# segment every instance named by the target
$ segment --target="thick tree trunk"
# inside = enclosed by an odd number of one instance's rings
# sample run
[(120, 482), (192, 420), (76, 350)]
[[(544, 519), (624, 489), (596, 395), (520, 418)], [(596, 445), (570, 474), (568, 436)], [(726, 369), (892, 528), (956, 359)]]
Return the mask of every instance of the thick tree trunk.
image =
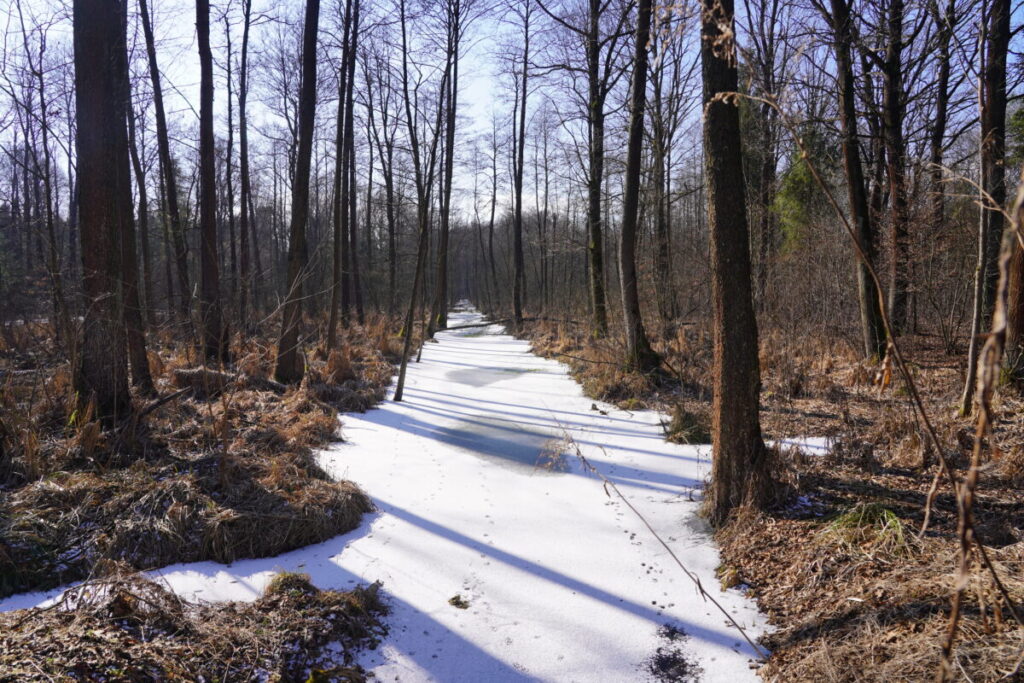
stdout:
[[(1006, 88), (1011, 6), (1008, 0), (990, 0), (984, 19), (983, 63), (979, 95), (981, 130), (980, 163), (980, 206), (979, 235), (975, 287), (975, 304), (968, 357), (967, 378), (961, 403), (962, 413), (970, 413), (973, 405), (978, 357), (983, 342), (981, 336), (988, 327), (993, 310), (998, 273), (997, 260), (1004, 224), (1002, 211), (1007, 197), (1005, 178), (1005, 151), (1007, 96)], [(1012, 367), (1018, 370), (1024, 337), (1024, 256), (1019, 245), (1015, 247), (1010, 266), (1007, 332), (1007, 358)]]
[(763, 443), (759, 419), (760, 374), (757, 325), (752, 302), (749, 242), (744, 189), (738, 101), (722, 94), (738, 92), (732, 0), (703, 0), (701, 43), (704, 91), (704, 134), (707, 207), (710, 236), (714, 346), (712, 426), (713, 462), (711, 486), (708, 491), (707, 510), (713, 523), (724, 523), (732, 509), (744, 504), (761, 505), (772, 492), (767, 449)]
[(79, 213), (85, 306), (82, 339), (73, 382), (82, 408), (94, 401), (96, 416), (109, 425), (127, 416), (131, 408), (123, 320), (121, 265), (123, 225), (132, 221), (130, 203), (126, 206), (121, 197), (130, 184), (125, 103), (123, 85), (127, 79), (125, 27), (119, 5), (112, 0), (74, 0), (73, 7), (78, 172), (80, 187)]
[(660, 364), (660, 358), (651, 347), (644, 328), (639, 298), (636, 256), (640, 179), (648, 61), (647, 46), (650, 36), (652, 0), (640, 0), (635, 35), (635, 48), (631, 92), (629, 133), (624, 185), (623, 214), (619, 258), (619, 270), (622, 294), (624, 323), (626, 336), (626, 369), (646, 373), (653, 372)]
[(299, 343), (303, 290), (307, 256), (306, 239), (306, 226), (309, 209), (309, 180), (315, 120), (319, 0), (307, 0), (303, 36), (302, 67), (299, 106), (299, 139), (292, 192), (287, 291), (282, 314), (282, 329), (279, 342), (274, 378), (283, 383), (295, 383), (301, 380), (304, 373), (304, 358), (300, 352)]

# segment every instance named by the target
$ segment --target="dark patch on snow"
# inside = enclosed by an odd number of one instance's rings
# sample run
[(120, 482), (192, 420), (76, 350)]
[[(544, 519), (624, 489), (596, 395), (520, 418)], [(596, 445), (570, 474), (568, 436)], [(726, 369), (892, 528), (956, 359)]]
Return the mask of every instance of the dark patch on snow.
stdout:
[(646, 663), (647, 670), (655, 680), (661, 683), (696, 683), (704, 672), (701, 667), (689, 658), (683, 647), (690, 637), (680, 628), (671, 624), (665, 624), (659, 629), (658, 634), (663, 643)]
[(481, 388), (500, 381), (511, 379), (530, 372), (536, 372), (531, 368), (499, 367), (472, 367), (448, 371), (445, 375), (447, 379), (455, 383)]
[(510, 420), (484, 415), (476, 415), (462, 418), (456, 426), (435, 428), (431, 433), (431, 437), (464, 450), (500, 466), (519, 471), (526, 474), (541, 474), (564, 473), (572, 471), (572, 465), (557, 446), (559, 435), (552, 429), (531, 425), (526, 425)]

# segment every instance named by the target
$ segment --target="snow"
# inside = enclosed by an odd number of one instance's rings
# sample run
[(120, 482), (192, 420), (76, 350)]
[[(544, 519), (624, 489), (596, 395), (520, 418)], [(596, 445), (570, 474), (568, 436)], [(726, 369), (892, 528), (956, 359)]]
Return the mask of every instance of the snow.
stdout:
[(779, 446), (784, 450), (789, 449), (794, 449), (808, 456), (824, 456), (831, 453), (835, 440), (830, 437), (797, 437), (793, 438), (781, 439), (773, 443)]
[[(212, 601), (254, 599), (277, 570), (305, 571), (319, 588), (345, 588), (379, 579), (393, 612), (387, 619), (391, 632), (379, 649), (364, 654), (360, 662), (384, 681), (650, 681), (649, 661), (665, 641), (666, 624), (688, 634), (681, 646), (687, 661), (701, 668), (700, 681), (756, 681), (753, 650), (715, 607), (704, 599), (638, 518), (578, 461), (572, 444), (635, 505), (705, 587), (754, 638), (766, 630), (765, 619), (739, 590), (721, 591), (713, 572), (720, 561), (705, 524), (697, 516), (701, 484), (709, 471), (709, 447), (666, 444), (657, 412), (624, 412), (586, 398), (561, 364), (532, 355), (528, 345), (493, 326), (443, 332), (424, 348), (422, 363), (410, 363), (404, 401), (341, 419), (345, 441), (321, 452), (321, 463), (334, 476), (354, 480), (372, 497), (377, 508), (356, 531), (279, 556), (224, 565), (208, 562), (171, 566), (152, 573), (185, 598)], [(51, 601), (60, 591), (12, 596), (0, 603), (0, 611)], [(451, 326), (481, 322), (480, 314), (463, 307), (448, 318)], [(456, 594), (469, 604), (465, 610), (448, 603)]]

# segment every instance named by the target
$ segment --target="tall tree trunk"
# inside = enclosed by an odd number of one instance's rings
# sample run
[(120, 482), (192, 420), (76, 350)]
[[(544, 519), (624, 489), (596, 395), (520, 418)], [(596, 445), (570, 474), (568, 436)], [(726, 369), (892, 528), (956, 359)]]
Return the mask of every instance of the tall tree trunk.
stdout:
[[(981, 185), (978, 264), (976, 268), (975, 307), (972, 322), (972, 333), (968, 356), (968, 373), (961, 405), (962, 412), (969, 413), (973, 404), (978, 356), (982, 341), (979, 337), (986, 328), (993, 309), (998, 274), (996, 264), (1004, 223), (1002, 211), (1007, 195), (1005, 179), (1005, 148), (1007, 97), (1006, 88), (1011, 6), (1008, 0), (990, 0), (982, 50), (983, 62), (979, 95), (981, 130), (980, 164), (981, 168)], [(1009, 366), (1018, 373), (1024, 340), (1024, 254), (1019, 244), (1015, 247), (1010, 263), (1006, 352)]]
[(495, 119), (492, 123), (491, 148), (492, 152), (491, 161), (491, 195), (488, 228), (488, 256), (492, 288), (495, 294), (494, 305), (499, 308), (502, 304), (497, 274), (496, 260), (494, 248), (494, 233), (496, 214), (498, 186), (498, 176), (497, 163), (498, 151), (497, 124)]
[(239, 296), (238, 261), (238, 246), (236, 242), (235, 217), (235, 193), (233, 164), (234, 150), (233, 89), (233, 81), (231, 28), (228, 16), (225, 14), (226, 65), (227, 135), (225, 151), (225, 187), (227, 202), (228, 235), (230, 259), (230, 293), (229, 304), (233, 312), (237, 311)]
[(344, 267), (343, 263), (344, 253), (347, 248), (344, 243), (345, 227), (347, 220), (347, 206), (344, 200), (343, 187), (343, 177), (347, 172), (346, 160), (347, 155), (345, 129), (347, 102), (347, 84), (349, 51), (348, 46), (350, 41), (352, 0), (347, 0), (343, 24), (342, 59), (338, 74), (339, 80), (335, 143), (335, 166), (333, 178), (332, 215), (332, 283), (326, 347), (328, 352), (336, 347), (338, 321), (342, 295)]
[(599, 39), (602, 0), (589, 0), (588, 28), (587, 36), (588, 112), (589, 138), (587, 188), (588, 200), (587, 223), (588, 227), (587, 248), (589, 260), (589, 284), (592, 313), (593, 336), (604, 337), (608, 331), (601, 204), (604, 169), (604, 142), (605, 124), (604, 97), (600, 83), (600, 57), (601, 49)]
[(905, 149), (903, 133), (904, 104), (903, 87), (903, 39), (904, 5), (903, 0), (889, 0), (887, 23), (887, 41), (883, 71), (883, 131), (890, 191), (890, 229), (891, 243), (889, 263), (889, 298), (888, 307), (893, 334), (899, 334), (906, 329), (908, 318), (908, 283), (911, 265), (909, 250), (908, 217), (908, 206), (905, 181)]
[(199, 209), (201, 270), (200, 315), (203, 355), (207, 361), (228, 361), (227, 339), (224, 333), (220, 298), (219, 271), (218, 262), (216, 177), (213, 120), (213, 76), (212, 55), (209, 39), (209, 0), (196, 0), (196, 21), (200, 68)]
[(760, 172), (759, 256), (757, 262), (757, 302), (759, 311), (765, 309), (768, 299), (768, 284), (771, 259), (775, 250), (777, 214), (774, 205), (776, 193), (776, 178), (778, 161), (776, 127), (776, 109), (766, 104), (760, 109), (766, 130), (766, 138)]
[(247, 113), (248, 79), (248, 47), (251, 16), (252, 0), (243, 0), (243, 29), (239, 68), (238, 114), (239, 122), (239, 131), (240, 213), (239, 217), (240, 247), (239, 319), (243, 330), (250, 330), (249, 305), (252, 287), (250, 257), (250, 217), (251, 185), (248, 148)]
[(167, 209), (170, 219), (170, 231), (174, 248), (180, 293), (179, 310), (183, 318), (188, 318), (192, 291), (189, 280), (184, 226), (182, 222), (179, 209), (176, 170), (171, 160), (168, 132), (163, 101), (159, 67), (157, 62), (153, 30), (148, 10), (147, 0), (138, 0), (147, 49), (149, 68), (153, 91), (158, 149), (165, 187)]
[(145, 302), (143, 319), (144, 323), (152, 324), (156, 309), (149, 235), (149, 207), (145, 171), (138, 150), (138, 143), (135, 129), (134, 114), (129, 105), (128, 121), (129, 151), (139, 193), (138, 216), (139, 239), (141, 248), (142, 262), (142, 286)]
[(529, 87), (530, 27), (530, 18), (532, 11), (532, 0), (525, 0), (523, 12), (523, 48), (520, 75), (520, 99), (518, 103), (518, 132), (516, 139), (514, 170), (513, 261), (513, 313), (514, 323), (517, 327), (522, 325), (525, 282), (523, 245), (523, 178), (525, 162), (525, 147), (526, 121)]
[(302, 67), (299, 106), (299, 139), (292, 192), (292, 208), (288, 257), (288, 279), (286, 297), (283, 307), (281, 332), (275, 370), (275, 378), (282, 383), (294, 383), (300, 381), (304, 373), (304, 358), (299, 349), (299, 343), (303, 290), (307, 256), (306, 239), (306, 226), (309, 210), (309, 181), (313, 138), (315, 131), (316, 81), (317, 71), (316, 61), (319, 8), (319, 0), (307, 0), (303, 36)]
[[(374, 246), (373, 225), (372, 226), (373, 213), (371, 209), (373, 200), (374, 166), (374, 147), (371, 141), (371, 132), (367, 124), (367, 150), (368, 158), (366, 166), (367, 170), (367, 181), (364, 217), (366, 253), (366, 276), (370, 283), (373, 279), (374, 259), (373, 250)], [(370, 290), (371, 294), (369, 304), (373, 309), (379, 309), (379, 303), (375, 288)], [(372, 106), (369, 102), (369, 94), (367, 100), (367, 118), (371, 116)]]
[(80, 226), (85, 306), (81, 346), (75, 369), (74, 383), (81, 408), (94, 401), (96, 416), (109, 425), (127, 416), (131, 408), (123, 321), (121, 267), (123, 224), (132, 222), (130, 203), (126, 206), (121, 196), (130, 183), (123, 84), (127, 79), (127, 65), (125, 28), (119, 4), (113, 0), (74, 0), (73, 11), (78, 170), (80, 187)]
[(759, 420), (760, 375), (757, 325), (752, 302), (749, 238), (745, 202), (738, 102), (721, 94), (738, 92), (734, 31), (733, 0), (703, 0), (701, 45), (704, 91), (704, 149), (710, 241), (714, 346), (712, 425), (713, 463), (707, 506), (711, 521), (722, 524), (733, 509), (743, 504), (763, 505), (772, 487), (767, 450), (763, 442)]
[(354, 86), (360, 16), (360, 0), (354, 0), (351, 37), (349, 46), (347, 99), (346, 110), (346, 145), (348, 152), (348, 174), (349, 179), (346, 196), (348, 211), (347, 231), (348, 245), (348, 260), (351, 283), (352, 304), (355, 310), (358, 321), (363, 324), (365, 315), (359, 264), (358, 243), (357, 200), (358, 192), (355, 168), (356, 162), (356, 154), (354, 128)]
[[(431, 194), (439, 136), (444, 108), (439, 104), (433, 127), (433, 140), (425, 159), (422, 152), (418, 129), (418, 116), (414, 115), (414, 106), (409, 81), (409, 56), (406, 9), (405, 0), (399, 0), (401, 35), (402, 73), (402, 85), (407, 129), (413, 166), (417, 198), (417, 219), (419, 234), (416, 266), (403, 331), (403, 348), (397, 382), (393, 400), (398, 403), (403, 399), (405, 379), (411, 348), (416, 308), (427, 259), (430, 220)], [(447, 59), (439, 90), (444, 93), (452, 68), (451, 59)]]
[[(29, 68), (35, 74), (38, 99), (43, 162), (41, 167), (37, 153), (33, 150), (33, 160), (36, 177), (42, 180), (47, 245), (46, 268), (50, 279), (54, 329), (56, 342), (60, 346), (71, 330), (71, 323), (67, 308), (55, 226), (55, 207), (53, 187), (53, 171), (49, 135), (49, 104), (46, 97), (44, 74), (44, 64), (47, 41), (43, 32), (40, 36), (37, 59), (33, 59), (28, 38), (29, 33), (24, 22), (20, 2), (18, 8), (24, 49)], [(26, 105), (26, 118), (31, 119), (27, 110), (31, 105)], [(35, 187), (38, 193), (38, 182)]]
[(636, 251), (644, 119), (645, 112), (648, 59), (647, 47), (650, 36), (652, 0), (639, 0), (631, 90), (629, 134), (624, 184), (623, 213), (619, 257), (619, 271), (622, 294), (624, 322), (626, 337), (626, 368), (644, 373), (654, 372), (660, 364), (660, 359), (650, 346), (643, 323), (639, 297), (636, 261)]
[(836, 59), (842, 148), (847, 185), (850, 214), (860, 252), (857, 263), (858, 297), (862, 322), (863, 350), (865, 356), (881, 358), (885, 354), (886, 342), (879, 292), (869, 270), (876, 258), (875, 234), (866, 189), (857, 133), (856, 93), (851, 52), (853, 42), (849, 0), (831, 0), (831, 13), (825, 13), (833, 32), (833, 47)]
[[(122, 269), (124, 277), (124, 309), (132, 383), (144, 394), (154, 394), (155, 390), (150, 371), (145, 337), (146, 325), (146, 315), (139, 292), (139, 281), (136, 254), (136, 240), (134, 223), (126, 223), (123, 227), (122, 244)], [(128, 131), (128, 148), (139, 191), (139, 219), (140, 237), (143, 241), (144, 269), (149, 273), (147, 237), (148, 214), (148, 203), (146, 197), (145, 177), (135, 144), (135, 131), (134, 114), (129, 104), (125, 106)], [(124, 86), (125, 103), (130, 102), (130, 85), (126, 79)], [(147, 294), (152, 285), (147, 282), (145, 286)], [(130, 195), (122, 200), (128, 202), (130, 211)], [(147, 307), (150, 315), (153, 308)]]
[(452, 63), (452, 73), (447, 89), (446, 98), (445, 152), (441, 192), (440, 223), (436, 282), (431, 316), (427, 333), (430, 338), (437, 329), (447, 327), (449, 238), (452, 188), (455, 150), (455, 129), (457, 106), (459, 45), (461, 34), (460, 20), (461, 8), (460, 0), (452, 0), (448, 5), (448, 49)]

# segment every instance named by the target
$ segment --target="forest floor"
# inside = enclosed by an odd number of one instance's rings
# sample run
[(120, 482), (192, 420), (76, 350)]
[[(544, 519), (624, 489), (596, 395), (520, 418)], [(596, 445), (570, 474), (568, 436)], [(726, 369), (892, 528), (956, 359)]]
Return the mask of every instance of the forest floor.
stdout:
[[(425, 345), (422, 362), (410, 364), (405, 401), (342, 418), (343, 441), (316, 452), (334, 432), (335, 412), (321, 399), (347, 396), (336, 381), (389, 349), (388, 334), (352, 342), (346, 358), (318, 359), (305, 387), (227, 411), (224, 398), (207, 396), (197, 406), (241, 430), (258, 415), (261, 429), (289, 429), (289, 437), (255, 442), (292, 445), (265, 452), (292, 460), (250, 479), (263, 484), (297, 470), (316, 487), (375, 510), (336, 529), (313, 524), (320, 539), (294, 539), (293, 551), (263, 559), (218, 556), (211, 550), (232, 544), (198, 544), (208, 554), (138, 576), (118, 562), (93, 562), (91, 580), (70, 591), (23, 592), (0, 601), (0, 672), (16, 671), (18, 681), (72, 668), (143, 680), (186, 679), (197, 672), (244, 681), (256, 671), (276, 672), (287, 680), (359, 680), (370, 674), (389, 680), (697, 680), (848, 681), (928, 680), (934, 676), (956, 576), (956, 502), (944, 483), (932, 506), (928, 531), (918, 535), (936, 464), (901, 380), (858, 358), (843, 341), (764, 335), (762, 417), (766, 437), (778, 446), (778, 476), (790, 491), (784, 503), (766, 512), (743, 511), (713, 535), (699, 516), (700, 490), (710, 468), (708, 438), (710, 342), (698, 327), (677, 328), (655, 341), (670, 372), (651, 378), (621, 372), (617, 339), (593, 341), (569, 325), (537, 323), (515, 340), (496, 325), (447, 331)], [(967, 681), (1018, 680), (1024, 634), (1011, 613), (1024, 602), (1024, 400), (1006, 385), (998, 394), (997, 456), (984, 467), (976, 509), (977, 527), (1010, 603), (975, 561), (964, 604), (953, 674)], [(959, 477), (964, 473), (973, 432), (971, 422), (955, 414), (963, 371), (932, 337), (902, 339), (924, 403)], [(66, 496), (68, 476), (107, 477), (150, 467), (100, 464), (111, 447), (93, 444), (93, 460), (79, 456), (92, 437), (72, 424), (45, 457), (26, 458), (25, 443), (9, 461), (4, 506), (31, 486), (23, 468), (33, 463), (63, 463), (32, 486)], [(98, 537), (152, 538), (177, 520), (166, 505), (131, 520)], [(759, 669), (743, 634), (698, 593), (672, 554), (771, 656)], [(106, 488), (80, 502), (52, 504), (79, 519), (99, 507)], [(303, 401), (305, 421), (294, 424), (272, 406), (278, 401)], [(6, 517), (4, 523), (47, 552), (18, 556), (53, 558), (52, 548)], [(188, 362), (171, 360), (159, 375), (168, 386)], [(479, 323), (477, 312), (460, 309), (448, 324)], [(261, 462), (251, 444), (228, 462)], [(197, 482), (227, 481), (209, 473), (183, 468)], [(175, 469), (148, 473), (155, 492)], [(277, 497), (293, 503), (300, 490), (277, 486)], [(21, 562), (0, 576), (25, 582)], [(368, 387), (383, 394), (383, 364)], [(238, 363), (240, 373), (259, 378), (258, 365)], [(161, 451), (146, 460), (168, 466)], [(208, 455), (225, 439), (211, 437)], [(284, 528), (309, 528), (293, 519)]]
[[(266, 557), (328, 539), (357, 527), (373, 504), (355, 484), (330, 477), (316, 460), (314, 449), (338, 439), (338, 411), (366, 410), (384, 398), (398, 355), (397, 323), (381, 317), (350, 329), (330, 356), (311, 349), (303, 384), (287, 388), (270, 379), (274, 359), (272, 342), (256, 333), (232, 348), (234, 363), (218, 369), (203, 366), (191, 345), (170, 328), (150, 333), (150, 364), (156, 387), (154, 396), (136, 396), (133, 417), (110, 430), (102, 430), (89, 409), (76, 410), (69, 365), (57, 352), (45, 324), (4, 327), (0, 357), (0, 597), (86, 580), (58, 609), (0, 614), (0, 680), (64, 677), (146, 680), (192, 679), (196, 675), (245, 681), (254, 669), (292, 677), (315, 663), (291, 651), (295, 644), (343, 640), (352, 648), (378, 631), (376, 594), (321, 592), (305, 586), (265, 595), (252, 608), (220, 609), (184, 602), (136, 572), (185, 561)], [(7, 609), (34, 604), (16, 595), (5, 602)]]
[[(487, 326), (438, 333), (437, 342), (425, 344), (422, 362), (410, 364), (404, 401), (342, 418), (343, 441), (319, 452), (317, 462), (331, 477), (357, 482), (377, 508), (355, 531), (271, 558), (222, 564), (210, 561), (169, 566), (147, 575), (156, 585), (191, 604), (230, 601), (240, 613), (249, 600), (258, 605), (281, 571), (304, 574), (325, 594), (380, 580), (379, 596), (389, 608), (388, 636), (377, 649), (365, 651), (355, 662), (382, 680), (420, 681), (617, 680), (710, 681), (756, 680), (755, 651), (726, 617), (735, 620), (752, 640), (763, 634), (765, 621), (739, 586), (720, 590), (715, 572), (720, 560), (709, 530), (698, 516), (701, 483), (709, 470), (708, 447), (666, 443), (660, 415), (652, 411), (630, 412), (586, 398), (561, 364), (532, 355), (528, 344)], [(53, 604), (62, 593), (54, 591), (8, 597), (0, 609)], [(668, 547), (726, 611), (720, 613), (674, 561)], [(480, 314), (465, 309), (450, 316), (450, 326), (479, 322)]]
[[(723, 556), (719, 573), (724, 585), (741, 585), (766, 613), (773, 628), (763, 641), (773, 654), (760, 673), (767, 681), (867, 681), (930, 680), (936, 673), (957, 575), (957, 502), (943, 478), (926, 533), (919, 534), (938, 463), (901, 378), (863, 360), (844, 341), (786, 337), (769, 333), (762, 340), (762, 423), (766, 437), (781, 443), (778, 474), (790, 492), (785, 504), (766, 512), (743, 510), (716, 535)], [(994, 456), (984, 467), (975, 508), (976, 527), (1012, 604), (1008, 603), (975, 554), (962, 617), (953, 675), (965, 681), (1023, 680), (1024, 630), (1012, 615), (1024, 616), (1024, 403), (1017, 389), (1005, 384), (998, 393)], [(709, 437), (711, 345), (708, 333), (696, 327), (674, 329), (654, 342), (670, 370), (667, 377), (643, 377), (622, 373), (618, 366), (619, 340), (592, 341), (571, 324), (536, 323), (523, 332), (540, 354), (564, 360), (591, 397), (613, 401), (625, 408), (653, 407), (672, 415), (672, 439), (703, 444)], [(973, 441), (973, 422), (956, 414), (963, 379), (962, 354), (946, 354), (936, 337), (914, 336), (900, 340), (927, 410), (958, 478), (964, 475)], [(821, 448), (811, 448), (801, 434), (824, 438)]]

